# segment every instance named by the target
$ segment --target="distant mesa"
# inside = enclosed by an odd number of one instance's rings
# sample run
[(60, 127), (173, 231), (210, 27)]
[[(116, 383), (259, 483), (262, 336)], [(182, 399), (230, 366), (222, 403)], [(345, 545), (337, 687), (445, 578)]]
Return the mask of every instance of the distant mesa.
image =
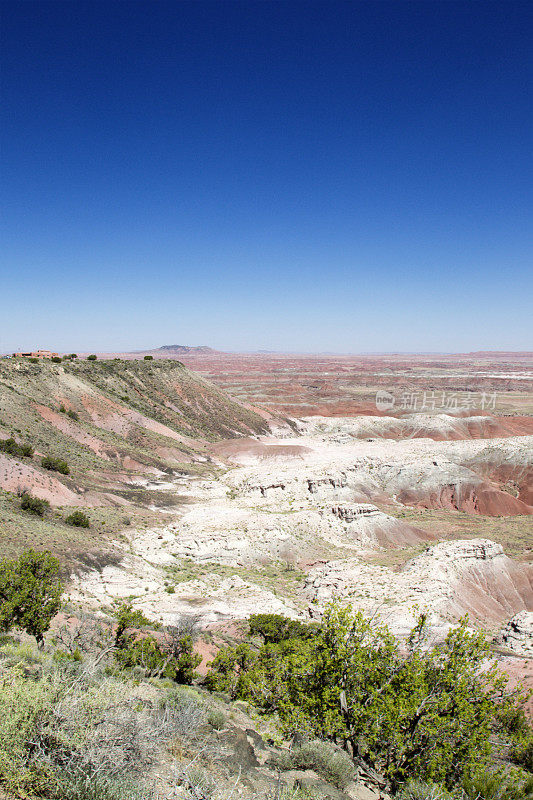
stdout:
[(170, 345), (166, 345), (146, 351), (134, 351), (138, 354), (145, 354), (143, 353), (152, 354), (176, 355), (195, 354), (213, 354), (219, 352), (208, 346), (190, 346), (175, 344)]
[(177, 353), (181, 354), (188, 353), (213, 353), (218, 352), (211, 347), (205, 346), (190, 346), (178, 345), (164, 345), (157, 349), (159, 351)]

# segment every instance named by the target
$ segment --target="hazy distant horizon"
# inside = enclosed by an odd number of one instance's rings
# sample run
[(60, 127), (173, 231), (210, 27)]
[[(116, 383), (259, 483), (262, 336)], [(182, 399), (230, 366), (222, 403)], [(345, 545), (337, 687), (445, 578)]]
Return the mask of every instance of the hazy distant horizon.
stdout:
[[(334, 351), (328, 350), (316, 351), (294, 350), (268, 350), (264, 349), (250, 350), (224, 350), (203, 344), (199, 345), (179, 345), (192, 348), (206, 347), (212, 350), (213, 355), (219, 354), (224, 355), (268, 355), (307, 356), (371, 357), (384, 356), (437, 356), (501, 354), (533, 355), (533, 350), (524, 349), (518, 350), (497, 349), (493, 348), (484, 350), (426, 351), (407, 351), (395, 350), (373, 351)], [(133, 356), (151, 352), (155, 353), (162, 346), (155, 346), (129, 350), (112, 349), (100, 350), (96, 348), (79, 348), (76, 354), (83, 355), (94, 353), (103, 356), (111, 356), (118, 354)], [(27, 352), (39, 349), (48, 350), (62, 354), (74, 352), (75, 348), (40, 347), (37, 346), (0, 351), (4, 355), (11, 355), (15, 352)], [(165, 358), (165, 354), (161, 353), (161, 358)], [(167, 354), (167, 358), (173, 357)]]

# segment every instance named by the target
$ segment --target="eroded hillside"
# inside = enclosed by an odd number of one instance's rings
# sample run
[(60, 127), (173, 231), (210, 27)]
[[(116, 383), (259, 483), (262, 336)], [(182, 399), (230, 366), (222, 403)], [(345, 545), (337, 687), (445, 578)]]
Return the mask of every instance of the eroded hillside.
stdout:
[[(31, 457), (21, 457), (9, 452), (0, 452), (0, 517), (3, 529), (1, 546), (4, 552), (10, 552), (31, 541), (61, 549), (89, 550), (131, 520), (155, 521), (153, 507), (159, 505), (176, 505), (180, 500), (159, 487), (152, 490), (145, 485), (147, 476), (161, 477), (174, 472), (203, 473), (213, 468), (207, 448), (208, 442), (244, 435), (255, 435), (266, 431), (268, 414), (261, 416), (186, 368), (179, 361), (64, 361), (60, 364), (44, 361), (33, 363), (26, 359), (0, 360), (0, 440), (13, 438), (18, 445), (29, 445), (34, 451)], [(94, 524), (82, 537), (62, 523), (62, 507), (91, 507)], [(19, 496), (24, 492), (50, 503), (52, 509), (41, 517), (21, 513)], [(68, 466), (68, 474), (42, 467), (42, 459), (47, 456), (64, 461)]]

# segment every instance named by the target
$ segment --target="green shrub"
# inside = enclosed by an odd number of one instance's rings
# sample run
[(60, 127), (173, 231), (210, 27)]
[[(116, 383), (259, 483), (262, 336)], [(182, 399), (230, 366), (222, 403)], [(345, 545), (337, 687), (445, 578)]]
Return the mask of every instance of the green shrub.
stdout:
[(61, 404), (59, 409), (60, 413), (66, 413), (66, 409), (64, 405), (65, 404)]
[(157, 800), (157, 795), (149, 788), (141, 788), (131, 781), (112, 779), (100, 776), (94, 776), (88, 781), (87, 779), (69, 783), (67, 779), (62, 794), (58, 795), (57, 800)]
[(195, 669), (201, 661), (201, 657), (193, 651), (194, 642), (192, 633), (184, 628), (170, 626), (164, 629), (163, 635), (157, 638), (150, 634), (140, 634), (139, 629), (155, 626), (140, 611), (136, 611), (128, 604), (121, 604), (117, 610), (117, 626), (115, 634), (115, 644), (114, 657), (120, 667), (126, 670), (134, 670), (140, 666), (146, 677), (167, 677), (180, 684), (191, 684), (196, 676)]
[(149, 361), (153, 360), (153, 356), (151, 355), (145, 355), (144, 358), (145, 361)]
[(326, 742), (315, 740), (306, 743), (292, 750), (277, 757), (274, 762), (279, 768), (285, 770), (292, 769), (313, 770), (327, 781), (331, 783), (338, 788), (344, 788), (355, 778), (355, 768), (352, 760), (346, 753)]
[(62, 360), (63, 359), (57, 356), (53, 356), (51, 359), (52, 362), (55, 363), (61, 363)]
[(473, 776), (464, 777), (462, 783), (462, 795), (461, 800), (507, 800), (530, 800), (533, 796), (533, 774), (517, 770), (490, 769), (476, 772)]
[(90, 521), (87, 515), (83, 512), (79, 511), (75, 511), (66, 518), (67, 524), (77, 527), (88, 528), (90, 527)]
[(249, 617), (248, 623), (251, 636), (260, 635), (265, 643), (278, 643), (290, 639), (309, 639), (315, 636), (319, 627), (316, 623), (308, 624), (293, 620), (278, 614), (254, 614)]
[(202, 729), (204, 729), (208, 721), (206, 708), (203, 701), (194, 690), (187, 686), (174, 686), (165, 696), (160, 703), (160, 707), (164, 715), (170, 721), (173, 733), (183, 738), (190, 739), (196, 739)]
[(178, 783), (188, 791), (186, 797), (194, 798), (198, 798), (202, 800), (211, 800), (217, 792), (217, 783), (213, 775), (206, 769), (197, 763), (193, 763), (186, 767), (177, 767), (176, 774), (178, 779)]
[(35, 357), (31, 357), (29, 360), (30, 362), (35, 364), (38, 363), (39, 363), (39, 359)]
[(54, 699), (54, 686), (48, 681), (26, 681), (21, 674), (9, 670), (0, 674), (0, 784), (9, 790), (17, 797), (25, 797), (44, 793), (50, 784), (51, 770), (49, 766), (30, 757), (30, 748), (34, 733), (50, 707)]
[(96, 354), (92, 354), (88, 356), (87, 355), (87, 360), (94, 361), (98, 360)]
[(132, 632), (123, 645), (114, 651), (115, 659), (122, 669), (129, 670), (134, 670), (138, 667), (142, 668), (143, 674), (147, 677), (165, 677), (181, 684), (191, 684), (196, 676), (195, 667), (201, 662), (201, 657), (193, 652), (193, 642), (187, 637), (183, 637), (172, 649), (151, 635), (140, 636)]
[(512, 751), (511, 756), (512, 761), (533, 774), (533, 730), (531, 734)]
[(73, 776), (70, 771), (60, 770), (55, 777), (57, 789), (54, 793), (54, 800), (152, 800), (156, 800), (154, 794), (149, 790), (143, 790), (135, 786), (129, 781), (119, 780), (103, 775)]
[(42, 467), (48, 470), (58, 472), (64, 475), (68, 475), (70, 471), (69, 467), (66, 461), (58, 457), (48, 456), (42, 457), (41, 463)]
[(40, 552), (28, 548), (17, 560), (5, 560), (0, 562), (0, 630), (7, 631), (14, 627), (22, 629), (37, 639), (38, 643), (42, 642), (44, 632), (49, 628), (50, 622), (60, 608), (61, 584), (58, 560), (47, 551)]
[(115, 633), (115, 647), (120, 648), (127, 639), (126, 630), (134, 628), (145, 628), (151, 625), (150, 620), (144, 615), (142, 611), (133, 609), (130, 603), (124, 602), (119, 602), (115, 609), (115, 614), (117, 625)]
[(324, 611), (323, 622), (312, 639), (294, 638), (277, 642), (267, 641), (259, 648), (245, 642), (219, 651), (204, 682), (209, 689), (229, 692), (232, 698), (246, 699), (266, 714), (275, 714), (285, 735), (303, 734), (310, 738), (348, 742), (357, 753), (385, 774), (394, 791), (411, 777), (444, 785), (450, 790), (465, 777), (483, 770), (492, 762), (495, 741), (500, 748), (512, 749), (525, 741), (530, 730), (523, 710), (525, 696), (521, 687), (512, 688), (492, 657), (490, 645), (482, 632), (470, 633), (466, 617), (450, 630), (445, 640), (428, 647), (426, 641), (426, 618), (422, 614), (406, 642), (407, 651), (386, 627), (367, 620), (361, 614), (332, 602)]
[(50, 503), (46, 500), (35, 497), (25, 491), (21, 497), (21, 509), (29, 512), (41, 517), (43, 517), (45, 513), (50, 506)]
[(216, 730), (221, 730), (224, 726), (226, 722), (226, 718), (224, 712), (219, 709), (210, 709), (208, 712), (207, 720), (209, 724)]
[(0, 673), (0, 785), (17, 798), (43, 797), (52, 800), (148, 800), (154, 794), (136, 790), (132, 781), (135, 775), (147, 769), (153, 742), (156, 747), (162, 745), (165, 734), (159, 732), (160, 711), (152, 712), (140, 697), (132, 704), (132, 686), (110, 678), (102, 679), (97, 675), (90, 678), (76, 667), (76, 681), (65, 681), (64, 665), (55, 664), (40, 675), (27, 679), (18, 665)]
[(53, 660), (59, 662), (67, 661), (68, 662), (80, 662), (84, 659), (78, 647), (71, 652), (63, 650), (55, 650), (53, 654)]
[(165, 657), (160, 648), (156, 639), (150, 635), (131, 634), (125, 642), (118, 649), (114, 651), (114, 657), (121, 668), (127, 670), (134, 670), (138, 667), (142, 668), (143, 674), (147, 677), (153, 677), (163, 675), (165, 668)]
[(30, 444), (19, 444), (11, 437), (5, 440), (0, 440), (0, 451), (4, 452), (19, 458), (27, 457), (32, 458), (34, 451)]
[(257, 652), (245, 641), (233, 647), (221, 648), (210, 665), (210, 669), (203, 681), (204, 685), (211, 691), (227, 692), (232, 699), (241, 698), (248, 699), (248, 693), (246, 687), (248, 676), (258, 657)]
[(78, 421), (79, 419), (79, 414), (75, 411), (73, 409), (69, 409), (67, 413), (67, 416), (71, 419), (75, 421)]
[(0, 656), (3, 668), (16, 666), (23, 667), (30, 665), (42, 664), (44, 657), (42, 651), (37, 649), (28, 642), (23, 644), (11, 637), (11, 641), (3, 644), (0, 648)]

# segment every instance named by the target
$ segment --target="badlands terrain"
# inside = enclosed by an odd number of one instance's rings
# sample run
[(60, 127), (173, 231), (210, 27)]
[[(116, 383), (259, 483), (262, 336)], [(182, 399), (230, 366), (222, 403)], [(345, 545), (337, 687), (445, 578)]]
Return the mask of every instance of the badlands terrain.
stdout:
[[(207, 347), (191, 347), (180, 345), (168, 345), (163, 347), (136, 353), (100, 353), (97, 358), (132, 360), (148, 355), (155, 359), (178, 359), (238, 399), (260, 405), (294, 417), (320, 414), (328, 416), (382, 415), (375, 402), (377, 390), (387, 390), (395, 395), (394, 414), (421, 408), (426, 391), (426, 402), (439, 410), (464, 406), (469, 413), (476, 410), (496, 410), (499, 415), (529, 415), (529, 432), (533, 427), (533, 353), (482, 352), (459, 354), (379, 354), (357, 355), (258, 353), (222, 353)], [(431, 403), (431, 392), (436, 393)]]
[(219, 353), (193, 350), (187, 352), (151, 351), (155, 358), (179, 358), (189, 367), (215, 383), (233, 396), (246, 402), (255, 402), (281, 413), (296, 417), (319, 414), (328, 416), (377, 415), (382, 413), (375, 404), (377, 390), (390, 391), (395, 398), (393, 413), (420, 410), (426, 392), (427, 406), (435, 405), (435, 410), (465, 406), (468, 413), (486, 410), (495, 398), (497, 414), (528, 415), (531, 427), (533, 410), (533, 353), (504, 353), (426, 354), (310, 355), (266, 353)]
[[(434, 637), (440, 637), (461, 615), (490, 632), (508, 668), (528, 677), (531, 671), (533, 612), (533, 436), (531, 360), (517, 355), (476, 354), (453, 359), (444, 357), (343, 357), (241, 356), (213, 353), (179, 353), (198, 370), (194, 373), (167, 351), (146, 362), (142, 356), (32, 364), (21, 358), (0, 361), (0, 437), (30, 443), (36, 452), (27, 459), (0, 452), (0, 512), (2, 553), (12, 555), (32, 543), (60, 554), (68, 580), (67, 595), (76, 606), (97, 610), (125, 597), (152, 619), (169, 624), (181, 613), (196, 614), (212, 636), (205, 657), (212, 654), (217, 635), (235, 632), (237, 622), (256, 612), (275, 612), (302, 619), (318, 619), (325, 602), (335, 597), (383, 620), (402, 637), (420, 611), (427, 611)], [(23, 490), (51, 503), (43, 519), (22, 512), (18, 497)], [(92, 526), (85, 531), (65, 525), (65, 515), (75, 507), (85, 510)], [(51, 454), (69, 461), (68, 477), (42, 468), (41, 456)], [(388, 409), (376, 407), (376, 393), (382, 389), (395, 399)]]
[[(73, 599), (109, 603), (114, 597), (130, 597), (148, 615), (167, 624), (177, 612), (195, 611), (207, 625), (242, 618), (258, 609), (304, 618), (319, 615), (324, 603), (336, 596), (371, 614), (379, 614), (400, 636), (410, 629), (419, 610), (427, 610), (435, 633), (442, 633), (451, 622), (468, 613), (472, 621), (496, 631), (516, 614), (533, 610), (533, 567), (526, 561), (509, 558), (502, 544), (471, 532), (464, 538), (440, 537), (436, 528), (416, 519), (417, 510), (440, 509), (451, 515), (508, 515), (524, 520), (524, 559), (532, 554), (527, 536), (533, 508), (519, 497), (530, 486), (533, 436), (437, 442), (428, 438), (386, 439), (388, 418), (314, 418), (299, 421), (296, 435), (288, 426), (271, 435), (214, 444), (209, 450), (221, 473), (215, 478), (145, 479), (142, 486), (175, 492), (189, 501), (167, 525), (127, 532), (123, 561), (77, 577)], [(487, 476), (494, 473), (513, 476), (513, 494)], [(398, 563), (386, 565), (389, 553), (402, 556)], [(449, 419), (432, 419), (446, 427)]]

